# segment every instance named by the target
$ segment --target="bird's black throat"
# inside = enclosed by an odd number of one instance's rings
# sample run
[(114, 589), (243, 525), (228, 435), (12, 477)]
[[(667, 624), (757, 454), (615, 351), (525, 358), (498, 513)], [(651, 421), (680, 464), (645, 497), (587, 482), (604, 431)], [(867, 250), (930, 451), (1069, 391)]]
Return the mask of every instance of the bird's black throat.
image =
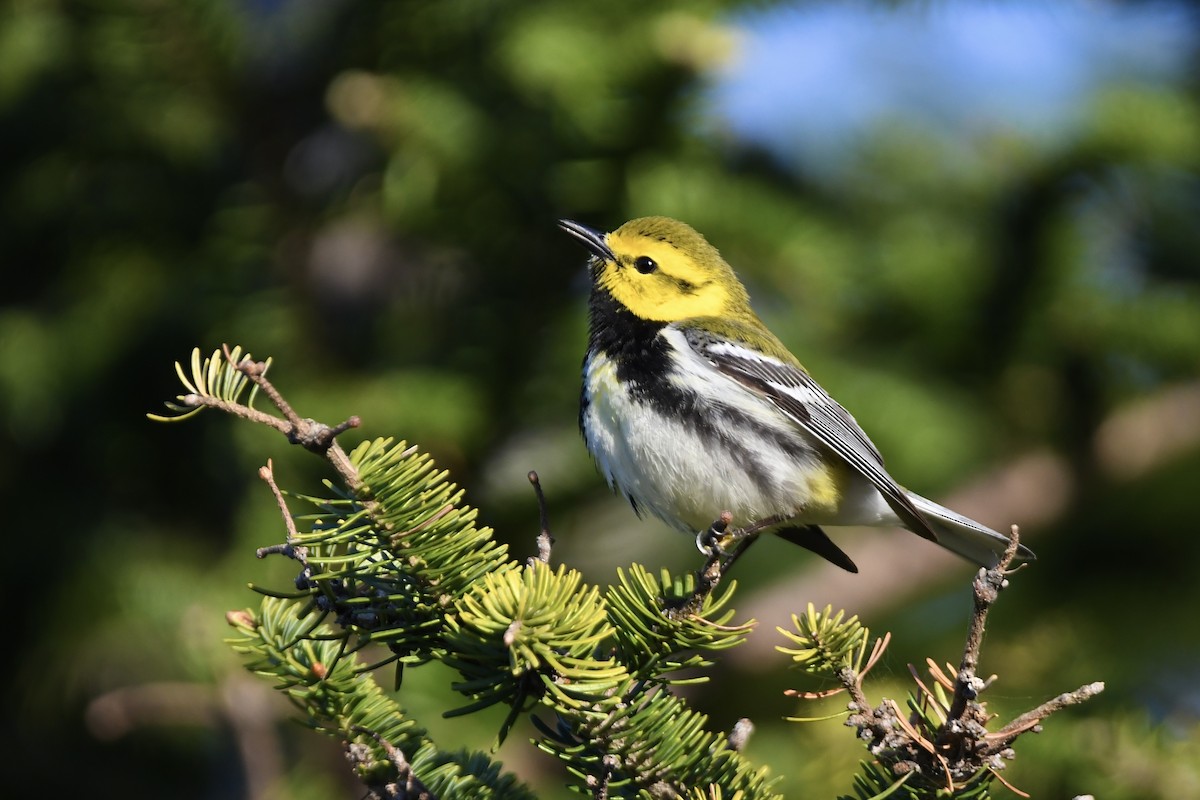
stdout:
[(634, 382), (644, 386), (658, 383), (669, 369), (668, 343), (657, 336), (666, 323), (642, 319), (634, 314), (603, 288), (594, 287), (589, 300), (589, 353), (603, 353), (616, 365), (618, 379), (624, 382)]

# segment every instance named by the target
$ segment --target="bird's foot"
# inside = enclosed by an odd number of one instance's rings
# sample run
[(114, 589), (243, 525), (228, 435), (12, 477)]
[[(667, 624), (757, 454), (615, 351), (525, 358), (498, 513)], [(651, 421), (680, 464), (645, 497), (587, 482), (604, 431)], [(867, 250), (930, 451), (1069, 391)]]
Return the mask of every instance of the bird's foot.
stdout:
[(731, 512), (724, 510), (708, 529), (700, 531), (696, 537), (696, 546), (706, 558), (704, 566), (696, 573), (697, 583), (693, 595), (670, 610), (671, 615), (689, 616), (699, 613), (705, 602), (721, 581), (724, 575), (757, 538), (758, 534), (782, 520), (771, 518), (731, 531), (729, 527), (734, 517)]
[(731, 512), (723, 511), (710, 527), (697, 533), (696, 538), (697, 549), (705, 556), (724, 558), (737, 555), (744, 545), (767, 529), (786, 521), (786, 517), (775, 515), (753, 522), (743, 527), (729, 530), (733, 517)]
[(696, 547), (707, 558), (721, 558), (727, 554), (721, 542), (726, 538), (726, 532), (733, 519), (732, 513), (724, 510), (708, 529), (701, 530), (696, 536)]

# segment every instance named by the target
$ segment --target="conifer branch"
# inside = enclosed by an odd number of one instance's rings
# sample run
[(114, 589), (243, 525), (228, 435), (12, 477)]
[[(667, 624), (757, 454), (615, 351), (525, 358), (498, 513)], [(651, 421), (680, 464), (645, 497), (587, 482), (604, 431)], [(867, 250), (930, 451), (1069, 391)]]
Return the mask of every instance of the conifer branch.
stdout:
[[(986, 798), (988, 784), (1004, 766), (1004, 761), (1015, 757), (1010, 744), (1024, 732), (1040, 730), (1040, 722), (1054, 712), (1085, 701), (1102, 691), (1105, 684), (1097, 682), (1061, 695), (1018, 717), (996, 732), (987, 732), (991, 716), (978, 696), (992, 683), (977, 677), (981, 646), (989, 611), (1007, 582), (1008, 569), (1017, 551), (1019, 530), (1013, 525), (1010, 543), (996, 568), (979, 571), (974, 582), (973, 609), (958, 670), (947, 665), (950, 676), (929, 659), (932, 690), (911, 670), (918, 690), (908, 703), (911, 714), (906, 714), (896, 702), (886, 698), (874, 708), (863, 691), (862, 676), (878, 661), (888, 637), (879, 640), (864, 663), (867, 632), (852, 618), (842, 623), (840, 615), (816, 614), (810, 604), (807, 616), (794, 618), (799, 634), (781, 630), (798, 648), (778, 648), (792, 655), (796, 666), (810, 673), (835, 678), (851, 698), (847, 724), (856, 728), (879, 763), (858, 776), (862, 796), (890, 792), (903, 782), (913, 796), (932, 796), (940, 792), (959, 797)], [(811, 699), (828, 696), (830, 692), (791, 693)]]
[[(167, 404), (178, 420), (210, 407), (269, 426), (329, 461), (343, 482), (328, 499), (292, 495), (315, 506), (311, 530), (301, 531), (268, 461), (258, 472), (274, 496), (286, 529), (285, 542), (257, 550), (258, 557), (280, 553), (302, 564), (295, 594), (267, 592), (259, 613), (232, 611), (227, 619), (242, 635), (234, 647), (248, 656), (250, 669), (273, 679), (304, 712), (310, 727), (343, 739), (350, 762), (373, 796), (385, 800), (434, 800), (471, 786), (493, 788), (496, 796), (528, 798), (527, 791), (480, 754), (442, 752), (378, 685), (356, 653), (369, 642), (386, 646), (399, 666), (437, 659), (457, 672), (467, 705), (448, 714), (466, 713), (499, 703), (509, 708), (498, 737), (501, 741), (520, 716), (538, 708), (553, 714), (555, 729), (533, 718), (543, 735), (535, 744), (561, 760), (595, 800), (614, 796), (775, 798), (764, 770), (754, 768), (740, 753), (753, 725), (742, 719), (728, 735), (715, 731), (671, 687), (698, 680), (693, 670), (712, 665), (713, 652), (742, 643), (754, 622), (732, 624), (734, 582), (717, 591), (731, 567), (775, 518), (730, 531), (733, 516), (725, 511), (698, 539), (707, 556), (702, 570), (679, 577), (633, 565), (603, 592), (566, 567), (550, 568), (552, 544), (546, 499), (536, 472), (528, 473), (540, 511), (536, 554), (524, 564), (512, 561), (488, 529), (474, 526), (475, 511), (461, 504), (462, 493), (415, 448), (385, 438), (364, 442), (347, 455), (335, 439), (360, 421), (355, 416), (334, 427), (301, 417), (265, 375), (268, 365), (227, 347), (202, 363), (194, 352), (190, 377), (176, 366), (188, 393)], [(997, 568), (980, 571), (974, 583), (974, 607), (959, 668), (930, 666), (930, 685), (913, 674), (917, 688), (906, 713), (893, 699), (871, 705), (862, 680), (882, 656), (890, 637), (874, 638), (856, 618), (808, 608), (785, 650), (803, 671), (835, 680), (850, 697), (848, 720), (876, 758), (856, 779), (861, 797), (886, 794), (901, 786), (914, 798), (940, 792), (981, 800), (1016, 739), (1062, 708), (1084, 702), (1104, 688), (1100, 682), (1060, 695), (991, 733), (980, 694), (989, 684), (976, 675), (987, 616), (1002, 587), (1017, 546), (1014, 526), (1012, 542)], [(259, 390), (270, 400), (278, 416), (251, 407)], [(809, 699), (829, 692), (791, 693)]]
[[(337, 435), (360, 425), (360, 418), (353, 416), (333, 427), (299, 416), (266, 375), (271, 361), (256, 361), (238, 347), (231, 348), (223, 343), (222, 348), (201, 362), (199, 348), (193, 349), (190, 378), (180, 363), (175, 364), (177, 373), (188, 392), (177, 397), (178, 403), (166, 403), (175, 416), (147, 414), (149, 418), (158, 421), (173, 421), (185, 419), (207, 407), (275, 429), (286, 436), (288, 441), (327, 458), (351, 492), (357, 492), (362, 480), (345, 452), (336, 441)], [(253, 402), (259, 390), (268, 398), (283, 418), (253, 408)], [(242, 403), (240, 397), (248, 382), (252, 387), (248, 399)]]

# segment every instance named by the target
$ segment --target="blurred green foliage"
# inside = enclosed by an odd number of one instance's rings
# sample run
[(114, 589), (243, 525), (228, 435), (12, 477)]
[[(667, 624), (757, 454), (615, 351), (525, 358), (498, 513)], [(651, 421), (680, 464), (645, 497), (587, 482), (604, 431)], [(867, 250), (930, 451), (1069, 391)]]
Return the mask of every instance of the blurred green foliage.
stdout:
[[(561, 559), (600, 583), (634, 559), (679, 570), (695, 564), (691, 542), (634, 517), (603, 489), (574, 433), (585, 290), (578, 249), (554, 228), (563, 215), (609, 229), (641, 213), (676, 215), (702, 230), (743, 274), (766, 321), (872, 434), (902, 482), (931, 494), (1030, 452), (1050, 452), (1068, 466), (1057, 512), (1025, 532), (1040, 558), (996, 611), (983, 667), (999, 673), (1017, 711), (1045, 693), (1103, 678), (1110, 688), (1097, 702), (1052, 719), (1052, 729), (1007, 777), (1038, 796), (1179, 797), (1199, 792), (1200, 645), (1188, 611), (1200, 605), (1193, 498), (1200, 475), (1198, 392), (1154, 406), (1178, 386), (1196, 386), (1200, 320), (1200, 95), (1196, 84), (1111, 86), (1068, 142), (1047, 148), (1006, 133), (978, 134), (969, 159), (902, 125), (880, 130), (835, 181), (810, 179), (702, 124), (703, 75), (737, 46), (718, 16), (737, 2), (597, 3), (430, 0), (324, 3), (96, 0), (55, 3), (8, 1), (0, 13), (0, 466), (17, 662), (6, 685), (19, 739), (5, 759), (5, 785), (19, 793), (95, 785), (122, 796), (321, 797), (356, 793), (337, 752), (281, 723), (288, 713), (244, 683), (225, 644), (224, 610), (247, 605), (245, 581), (287, 582), (287, 565), (253, 561), (253, 548), (283, 538), (276, 511), (254, 470), (271, 454), (282, 482), (297, 488), (323, 477), (318, 460), (282, 451), (272, 434), (216, 417), (173, 429), (148, 424), (142, 415), (176, 392), (169, 365), (196, 345), (238, 342), (287, 365), (284, 388), (303, 414), (333, 422), (359, 413), (367, 435), (402, 435), (436, 454), (517, 553), (532, 551), (537, 518), (525, 471), (543, 474)], [(784, 678), (735, 662), (696, 700), (721, 727), (748, 715), (760, 726), (747, 753), (790, 777), (783, 791), (825, 797), (847, 790), (848, 772), (825, 769), (857, 746), (842, 731), (782, 726)], [(955, 654), (966, 607), (966, 568), (864, 618), (899, 635), (889, 667)], [(742, 585), (794, 584), (794, 610), (811, 599), (800, 576), (811, 560), (768, 544), (739, 567)], [(421, 723), (473, 747), (488, 746), (498, 721), (433, 719)], [(507, 765), (550, 796), (560, 784), (544, 759)], [(1026, 518), (1012, 507), (995, 524)]]

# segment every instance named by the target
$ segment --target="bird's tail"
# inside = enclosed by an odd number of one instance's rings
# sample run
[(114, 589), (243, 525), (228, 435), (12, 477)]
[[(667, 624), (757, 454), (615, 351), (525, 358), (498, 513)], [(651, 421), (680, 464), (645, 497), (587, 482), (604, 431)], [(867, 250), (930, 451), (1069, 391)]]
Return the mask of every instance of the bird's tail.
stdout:
[[(979, 565), (990, 568), (997, 565), (1009, 542), (1009, 537), (916, 494), (908, 492), (908, 497), (933, 528), (941, 546)], [(1023, 545), (1019, 545), (1017, 560), (1035, 560), (1035, 554)]]

